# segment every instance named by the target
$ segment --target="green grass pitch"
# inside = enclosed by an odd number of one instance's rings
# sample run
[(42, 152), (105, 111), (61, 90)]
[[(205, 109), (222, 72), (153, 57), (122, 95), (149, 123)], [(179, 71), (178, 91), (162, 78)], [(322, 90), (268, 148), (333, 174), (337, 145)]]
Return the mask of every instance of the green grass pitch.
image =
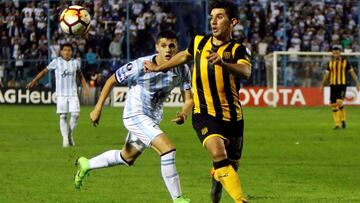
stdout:
[[(74, 160), (79, 156), (91, 157), (110, 149), (118, 149), (122, 146), (126, 133), (121, 120), (122, 109), (105, 107), (100, 124), (97, 128), (92, 127), (88, 117), (91, 107), (83, 106), (80, 119), (75, 132), (76, 147), (63, 149), (58, 124), (58, 117), (53, 106), (0, 106), (0, 202), (24, 202), (28, 203), (51, 202), (108, 202), (135, 203), (144, 202), (165, 203), (171, 201), (161, 178), (159, 157), (153, 150), (147, 150), (132, 167), (114, 167), (91, 172), (80, 191), (73, 187), (73, 176), (75, 172)], [(251, 202), (360, 202), (360, 107), (346, 107), (348, 118), (348, 129), (334, 131), (330, 108), (245, 108), (245, 138), (243, 155), (239, 172), (243, 188)], [(183, 192), (195, 203), (210, 203), (209, 195), (210, 179), (209, 171), (211, 164), (209, 156), (201, 146), (192, 128), (190, 119), (182, 126), (177, 126), (170, 121), (178, 108), (166, 108), (164, 119), (161, 126), (177, 147), (176, 165), (180, 175)], [(233, 202), (224, 191), (222, 203)]]

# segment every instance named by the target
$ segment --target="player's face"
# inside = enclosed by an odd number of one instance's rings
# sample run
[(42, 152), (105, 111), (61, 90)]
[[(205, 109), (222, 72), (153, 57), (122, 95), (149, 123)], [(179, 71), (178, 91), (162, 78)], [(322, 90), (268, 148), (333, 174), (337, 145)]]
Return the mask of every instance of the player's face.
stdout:
[(226, 14), (225, 10), (222, 8), (215, 8), (211, 10), (210, 17), (210, 22), (213, 35), (216, 38), (222, 38), (228, 36), (230, 33), (231, 35), (231, 22), (227, 15)]
[(71, 47), (65, 46), (64, 46), (62, 50), (60, 52), (61, 57), (66, 60), (70, 60), (72, 56), (72, 51)]
[(340, 50), (334, 50), (333, 49), (332, 54), (335, 59), (338, 59), (340, 56)]
[(156, 46), (156, 50), (158, 53), (160, 58), (161, 58), (166, 61), (170, 60), (178, 51), (178, 49), (177, 40), (175, 39), (160, 38), (157, 43)]

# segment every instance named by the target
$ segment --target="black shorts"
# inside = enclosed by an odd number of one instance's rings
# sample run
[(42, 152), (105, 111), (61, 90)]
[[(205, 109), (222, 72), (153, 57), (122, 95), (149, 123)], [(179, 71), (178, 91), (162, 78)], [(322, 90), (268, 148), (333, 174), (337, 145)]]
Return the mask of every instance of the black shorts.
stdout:
[(192, 119), (192, 124), (197, 134), (200, 141), (204, 146), (204, 142), (208, 136), (216, 134), (222, 136), (226, 141), (226, 146), (227, 155), (230, 160), (240, 160), (241, 156), (243, 144), (243, 138), (244, 122), (243, 120), (237, 121), (225, 121), (211, 116), (206, 114), (193, 114)]
[(330, 103), (336, 103), (336, 99), (337, 100), (339, 99), (344, 100), (346, 91), (346, 85), (331, 85), (330, 88)]

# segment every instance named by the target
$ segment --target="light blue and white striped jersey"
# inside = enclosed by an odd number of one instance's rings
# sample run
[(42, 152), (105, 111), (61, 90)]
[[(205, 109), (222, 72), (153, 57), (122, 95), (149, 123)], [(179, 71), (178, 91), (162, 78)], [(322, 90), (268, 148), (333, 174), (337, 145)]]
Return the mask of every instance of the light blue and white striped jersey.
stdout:
[(77, 96), (77, 87), (76, 78), (77, 72), (81, 71), (80, 70), (80, 65), (78, 61), (74, 59), (70, 59), (69, 61), (64, 60), (62, 57), (58, 57), (54, 59), (53, 59), (48, 66), (49, 71), (50, 70), (54, 70), (55, 74), (56, 86), (56, 95), (59, 96)]
[(188, 66), (182, 67), (176, 67), (164, 72), (155, 72), (145, 73), (143, 63), (145, 60), (154, 62), (156, 54), (137, 59), (119, 68), (115, 74), (116, 79), (119, 84), (127, 84), (129, 88), (128, 94), (126, 100), (123, 114), (123, 118), (128, 118), (138, 114), (146, 115), (154, 119), (157, 124), (161, 121), (163, 113), (163, 103), (169, 95), (174, 87), (179, 86), (181, 90), (191, 90), (191, 74)]

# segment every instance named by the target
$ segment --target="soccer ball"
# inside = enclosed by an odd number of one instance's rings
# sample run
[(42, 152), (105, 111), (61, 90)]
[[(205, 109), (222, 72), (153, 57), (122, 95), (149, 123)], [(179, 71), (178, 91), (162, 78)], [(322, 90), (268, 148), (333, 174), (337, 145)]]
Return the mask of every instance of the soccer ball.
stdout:
[(89, 13), (88, 12), (84, 7), (76, 5), (73, 5), (63, 10), (61, 14), (59, 19), (60, 21), (60, 27), (63, 32), (72, 35), (82, 35), (86, 33), (88, 31), (91, 18)]

